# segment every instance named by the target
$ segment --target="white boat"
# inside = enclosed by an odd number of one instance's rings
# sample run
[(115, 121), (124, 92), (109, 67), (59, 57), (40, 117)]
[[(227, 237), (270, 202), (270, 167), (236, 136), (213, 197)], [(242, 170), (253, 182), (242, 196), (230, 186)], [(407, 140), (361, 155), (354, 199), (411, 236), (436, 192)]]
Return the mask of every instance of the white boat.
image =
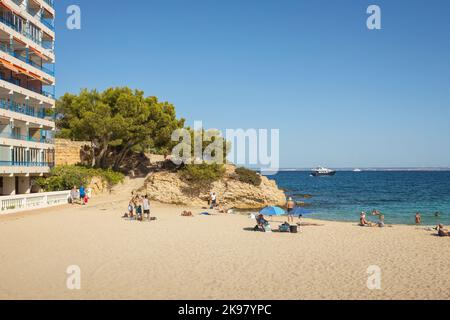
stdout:
[(324, 176), (333, 176), (337, 173), (335, 172), (337, 171), (333, 170), (323, 167), (319, 167), (317, 168), (312, 170), (311, 175), (315, 177)]
[(362, 170), (360, 169), (354, 169), (353, 172), (362, 172)]

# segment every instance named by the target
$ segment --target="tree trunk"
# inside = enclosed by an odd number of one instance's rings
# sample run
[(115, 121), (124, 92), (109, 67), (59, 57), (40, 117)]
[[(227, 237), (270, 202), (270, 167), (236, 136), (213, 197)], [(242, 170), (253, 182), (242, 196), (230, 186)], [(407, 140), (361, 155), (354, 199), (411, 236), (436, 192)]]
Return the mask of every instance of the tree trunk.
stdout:
[(131, 148), (131, 145), (127, 145), (119, 154), (116, 159), (114, 165), (113, 169), (116, 171), (118, 171), (119, 170), (122, 163), (125, 158), (126, 154), (127, 155)]
[(92, 157), (91, 162), (91, 166), (93, 169), (96, 165), (95, 149), (95, 145), (94, 141), (91, 141), (91, 157)]
[(106, 153), (107, 155), (108, 147), (108, 143), (104, 143), (100, 152), (97, 158), (96, 162), (97, 166), (102, 167), (103, 164), (104, 166), (105, 158)]

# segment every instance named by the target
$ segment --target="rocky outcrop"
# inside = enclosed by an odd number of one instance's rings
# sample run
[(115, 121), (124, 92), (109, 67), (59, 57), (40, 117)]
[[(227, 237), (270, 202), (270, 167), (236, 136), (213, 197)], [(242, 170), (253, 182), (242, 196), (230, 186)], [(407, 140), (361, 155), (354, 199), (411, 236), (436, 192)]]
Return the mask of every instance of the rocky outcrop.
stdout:
[(179, 174), (175, 172), (164, 171), (151, 174), (146, 180), (144, 187), (139, 190), (139, 193), (148, 195), (152, 200), (169, 204), (175, 204), (191, 206), (206, 206), (211, 192), (216, 192), (219, 204), (226, 209), (256, 209), (271, 205), (284, 205), (286, 201), (286, 197), (283, 191), (279, 189), (275, 182), (263, 176), (261, 185), (257, 187), (238, 180), (234, 172), (236, 167), (227, 165), (225, 177), (221, 180), (216, 182), (207, 190), (200, 190), (193, 187), (180, 178)]

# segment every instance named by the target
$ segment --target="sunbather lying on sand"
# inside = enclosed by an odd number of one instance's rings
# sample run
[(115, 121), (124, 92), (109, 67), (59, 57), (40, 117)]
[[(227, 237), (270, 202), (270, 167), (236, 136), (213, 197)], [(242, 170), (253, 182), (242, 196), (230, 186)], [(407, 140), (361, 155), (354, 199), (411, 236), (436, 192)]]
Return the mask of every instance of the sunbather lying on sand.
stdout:
[(437, 227), (438, 234), (441, 238), (442, 237), (450, 236), (450, 232), (446, 229), (443, 228), (445, 227), (441, 224), (440, 223)]

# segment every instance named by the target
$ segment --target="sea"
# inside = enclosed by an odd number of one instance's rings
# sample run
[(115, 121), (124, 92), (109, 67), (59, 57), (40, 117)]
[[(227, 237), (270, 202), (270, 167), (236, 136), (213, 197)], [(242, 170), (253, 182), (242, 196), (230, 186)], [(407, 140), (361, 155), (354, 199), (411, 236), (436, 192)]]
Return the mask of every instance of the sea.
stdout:
[(386, 224), (415, 224), (415, 213), (420, 211), (424, 225), (436, 225), (440, 223), (450, 226), (450, 171), (364, 171), (360, 172), (346, 171), (338, 171), (335, 176), (319, 177), (312, 177), (308, 171), (289, 170), (291, 171), (281, 171), (275, 175), (269, 176), (270, 179), (275, 179), (279, 187), (285, 190), (286, 194), (296, 201), (305, 203), (306, 208), (312, 212), (309, 218), (338, 221), (358, 221), (361, 211), (367, 211), (369, 220), (378, 221), (369, 215), (375, 209), (384, 213)]

